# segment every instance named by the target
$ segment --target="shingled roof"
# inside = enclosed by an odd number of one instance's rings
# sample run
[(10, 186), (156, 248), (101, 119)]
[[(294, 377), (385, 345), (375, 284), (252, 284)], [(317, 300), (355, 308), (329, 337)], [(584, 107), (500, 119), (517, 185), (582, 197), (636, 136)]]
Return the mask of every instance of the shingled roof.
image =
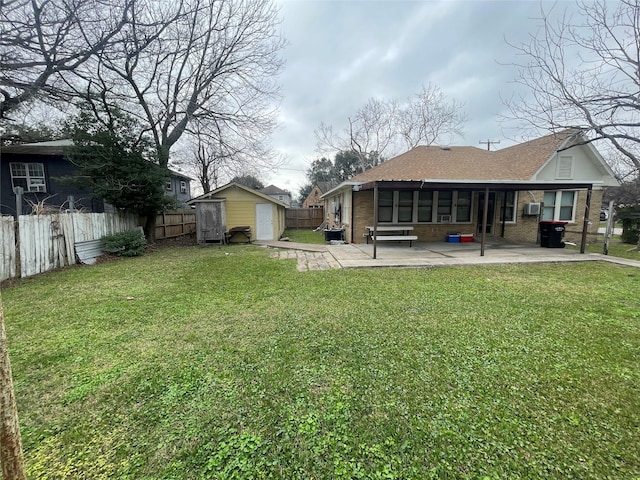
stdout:
[(570, 129), (559, 133), (546, 136), (497, 151), (489, 151), (475, 147), (463, 146), (440, 147), (436, 146), (418, 146), (352, 178), (350, 182), (397, 181), (407, 182), (431, 180), (452, 181), (529, 181), (558, 149), (565, 145), (576, 132)]

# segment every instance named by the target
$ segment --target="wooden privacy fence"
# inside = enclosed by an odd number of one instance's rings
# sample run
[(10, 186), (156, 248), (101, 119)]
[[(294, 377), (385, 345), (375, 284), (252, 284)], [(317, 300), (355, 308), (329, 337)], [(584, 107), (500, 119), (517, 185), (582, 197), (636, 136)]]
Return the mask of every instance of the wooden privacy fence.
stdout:
[(0, 255), (0, 281), (19, 276), (26, 277), (76, 263), (75, 244), (100, 239), (105, 235), (138, 228), (138, 215), (111, 213), (58, 213), (42, 215), (23, 215), (18, 217), (17, 226), (13, 217), (1, 217), (0, 228), (0, 245), (2, 249)]
[(196, 227), (195, 210), (176, 210), (178, 211), (167, 212), (159, 214), (156, 218), (155, 238), (158, 239), (175, 237), (190, 234), (196, 232)]
[(324, 220), (324, 208), (320, 207), (321, 208), (290, 208), (286, 209), (286, 228), (297, 229), (303, 229), (307, 228), (311, 229), (316, 228), (322, 224)]

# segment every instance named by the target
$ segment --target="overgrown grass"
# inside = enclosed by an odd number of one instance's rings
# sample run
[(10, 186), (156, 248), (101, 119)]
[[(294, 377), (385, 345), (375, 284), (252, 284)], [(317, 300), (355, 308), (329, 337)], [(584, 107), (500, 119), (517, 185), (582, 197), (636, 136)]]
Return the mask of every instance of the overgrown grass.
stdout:
[[(631, 244), (623, 243), (619, 240), (620, 236), (614, 236), (608, 247), (608, 255), (623, 258), (640, 261), (640, 251), (635, 249), (635, 245)], [(603, 254), (604, 243), (602, 242), (586, 244), (586, 252), (591, 253), (596, 253)], [(578, 246), (567, 246), (567, 248), (577, 249), (581, 248)]]
[(640, 270), (599, 263), (424, 269), (343, 270), (296, 272), (295, 260), (274, 260), (264, 248), (237, 246), (229, 247), (161, 249), (147, 256), (47, 274), (21, 281), (2, 291), (29, 478), (243, 479), (438, 478), (638, 478), (640, 474), (640, 368)]
[(326, 244), (325, 238), (323, 232), (317, 232), (311, 229), (288, 229), (284, 232), (283, 236), (289, 238), (293, 242), (305, 243), (312, 244)]

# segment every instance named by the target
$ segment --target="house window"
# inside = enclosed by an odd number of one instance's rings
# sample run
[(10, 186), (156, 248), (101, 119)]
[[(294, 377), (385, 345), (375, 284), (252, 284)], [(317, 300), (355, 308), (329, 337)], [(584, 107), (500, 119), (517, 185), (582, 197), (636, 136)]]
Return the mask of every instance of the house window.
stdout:
[(180, 193), (182, 194), (186, 194), (187, 192), (187, 182), (185, 181), (180, 181)]
[(173, 186), (172, 181), (171, 179), (168, 179), (165, 184), (165, 188), (167, 191), (171, 191), (173, 190)]
[(41, 163), (10, 163), (10, 169), (13, 188), (18, 187), (22, 187), (25, 192), (46, 192), (46, 186), (44, 170), (44, 165)]
[(509, 191), (504, 193), (504, 200), (503, 205), (504, 209), (503, 216), (503, 221), (508, 222), (516, 222), (516, 214), (517, 196), (515, 191)]
[(378, 197), (378, 222), (393, 222), (393, 191), (380, 191)]
[(398, 222), (409, 222), (409, 223), (413, 221), (413, 191), (399, 191), (398, 194)]
[(453, 191), (439, 191), (437, 195), (437, 208), (438, 222), (445, 222), (446, 219), (449, 218), (448, 222), (454, 221), (451, 217), (452, 213)]
[(543, 220), (573, 221), (575, 217), (575, 202), (577, 197), (575, 191), (548, 191), (544, 193), (544, 201)]
[(380, 191), (378, 197), (378, 221), (382, 223), (429, 223), (433, 222), (444, 223), (471, 223), (472, 209), (472, 192), (449, 191)]
[(418, 222), (433, 222), (433, 191), (419, 191), (418, 194)]
[(456, 213), (455, 222), (471, 222), (471, 191), (468, 192), (457, 192), (456, 205)]

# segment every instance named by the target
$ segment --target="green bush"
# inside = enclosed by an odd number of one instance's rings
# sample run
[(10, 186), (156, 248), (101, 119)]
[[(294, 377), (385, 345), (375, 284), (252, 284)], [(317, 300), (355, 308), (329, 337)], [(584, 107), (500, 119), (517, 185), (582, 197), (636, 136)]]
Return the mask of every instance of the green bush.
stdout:
[(103, 237), (105, 247), (105, 251), (117, 254), (115, 255), (129, 257), (142, 255), (144, 252), (146, 240), (142, 232), (138, 230), (130, 230), (118, 233), (117, 233)]
[(616, 213), (616, 218), (622, 222), (623, 230), (621, 237), (621, 239), (624, 243), (637, 244), (640, 234), (640, 206), (631, 206), (619, 209)]

